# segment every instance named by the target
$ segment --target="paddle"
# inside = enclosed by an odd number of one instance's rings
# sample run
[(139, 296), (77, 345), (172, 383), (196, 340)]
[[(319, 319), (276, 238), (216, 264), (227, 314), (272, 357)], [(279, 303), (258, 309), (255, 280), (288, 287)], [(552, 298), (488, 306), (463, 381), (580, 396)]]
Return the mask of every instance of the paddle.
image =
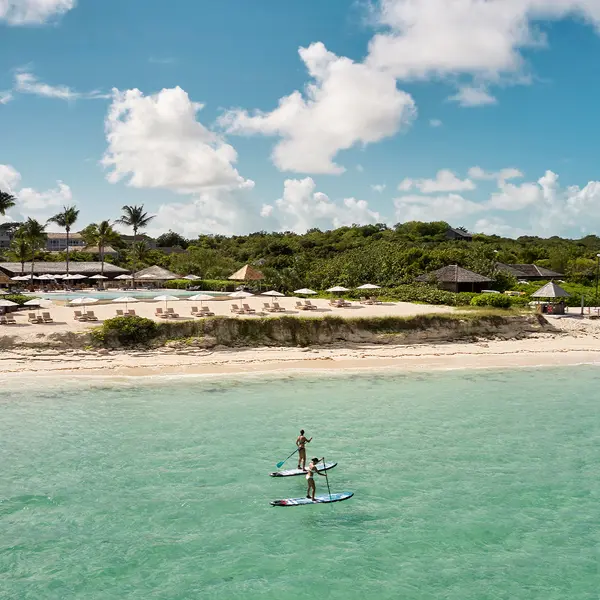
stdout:
[[(329, 482), (328, 477), (327, 469), (325, 468), (324, 474), (325, 474), (328, 489), (329, 497), (330, 502), (331, 500), (331, 494)], [(324, 467), (326, 467), (325, 458), (324, 456), (321, 460), (322, 460)]]
[(296, 448), (284, 461), (278, 462), (276, 466), (277, 468), (281, 468), (285, 462), (295, 454), (299, 449), (300, 448)]

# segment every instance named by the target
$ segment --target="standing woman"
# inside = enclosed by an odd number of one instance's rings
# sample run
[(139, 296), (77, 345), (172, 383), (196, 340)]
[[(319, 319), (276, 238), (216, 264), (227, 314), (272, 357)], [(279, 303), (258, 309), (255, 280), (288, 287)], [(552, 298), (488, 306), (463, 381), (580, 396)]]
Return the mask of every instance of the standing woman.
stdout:
[(306, 439), (304, 430), (302, 429), (296, 441), (296, 444), (298, 448), (298, 469), (306, 471), (305, 464), (306, 466), (306, 453), (305, 444), (312, 442), (312, 436), (310, 439)]
[(325, 477), (326, 474), (319, 472), (316, 465), (319, 461), (324, 459), (312, 458), (307, 471), (306, 478), (308, 486), (307, 493), (307, 498), (311, 499), (314, 503), (315, 499), (316, 486), (314, 479), (314, 474), (316, 473), (320, 475)]

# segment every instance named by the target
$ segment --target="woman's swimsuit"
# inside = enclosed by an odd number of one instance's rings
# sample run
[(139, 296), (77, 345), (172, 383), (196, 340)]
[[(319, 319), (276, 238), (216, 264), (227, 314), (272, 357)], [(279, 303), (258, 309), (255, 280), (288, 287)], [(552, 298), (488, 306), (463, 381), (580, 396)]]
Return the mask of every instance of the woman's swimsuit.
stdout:
[(317, 469), (314, 465), (313, 467), (309, 467), (309, 469), (306, 475), (306, 480), (308, 481), (313, 480), (314, 473), (318, 470)]

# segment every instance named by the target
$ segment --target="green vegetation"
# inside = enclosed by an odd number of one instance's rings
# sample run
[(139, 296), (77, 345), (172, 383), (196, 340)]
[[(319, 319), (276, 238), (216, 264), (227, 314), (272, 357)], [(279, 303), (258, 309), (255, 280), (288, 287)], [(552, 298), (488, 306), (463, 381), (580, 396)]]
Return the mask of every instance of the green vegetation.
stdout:
[(165, 282), (165, 287), (171, 289), (186, 289), (190, 287), (197, 287), (205, 291), (233, 291), (236, 285), (235, 282), (227, 280), (197, 280), (178, 279)]
[(21, 306), (26, 302), (33, 299), (35, 297), (21, 294), (7, 294), (2, 296), (2, 299), (10, 301), (15, 303)]
[(481, 294), (474, 296), (471, 300), (471, 305), (479, 307), (491, 307), (503, 309), (507, 309), (511, 307), (511, 297), (501, 294)]
[(66, 249), (65, 253), (66, 257), (66, 273), (69, 274), (69, 238), (72, 226), (74, 225), (78, 218), (80, 211), (73, 206), (64, 206), (63, 211), (58, 213), (49, 219), (48, 219), (47, 223), (54, 223), (65, 230), (66, 234)]
[(124, 346), (143, 345), (147, 344), (157, 337), (158, 325), (154, 320), (136, 316), (125, 316), (107, 319), (102, 325), (91, 332), (92, 338), (95, 344), (99, 345), (114, 346)]

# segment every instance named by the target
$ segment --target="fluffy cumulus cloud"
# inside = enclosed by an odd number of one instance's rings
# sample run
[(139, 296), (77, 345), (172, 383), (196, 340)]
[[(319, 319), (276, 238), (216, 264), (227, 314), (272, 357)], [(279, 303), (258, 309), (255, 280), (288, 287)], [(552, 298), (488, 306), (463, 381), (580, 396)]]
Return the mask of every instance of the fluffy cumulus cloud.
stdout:
[(225, 113), (220, 122), (231, 133), (250, 135), (257, 134), (280, 137), (272, 155), (275, 165), (283, 171), (339, 174), (345, 169), (335, 162), (336, 155), (342, 150), (379, 141), (396, 133), (414, 119), (416, 114), (415, 104), (410, 95), (397, 89), (395, 77), (382, 71), (334, 54), (321, 43), (315, 43), (306, 48), (300, 48), (299, 53), (312, 79), (303, 92), (297, 91), (280, 99), (278, 107), (271, 112), (250, 113), (244, 110), (235, 110)]
[(468, 171), (468, 177), (475, 180), (496, 180), (500, 182), (523, 177), (523, 173), (519, 170), (511, 167), (502, 169), (496, 172), (487, 172), (479, 166), (473, 166)]
[(0, 22), (3, 21), (11, 25), (29, 25), (42, 24), (64, 14), (76, 6), (77, 0), (0, 0)]
[(457, 102), (460, 106), (467, 107), (483, 106), (495, 104), (497, 103), (497, 99), (488, 92), (484, 87), (462, 86), (455, 95), (449, 97), (450, 102), (451, 101)]
[(122, 92), (115, 90), (105, 124), (108, 146), (101, 163), (109, 170), (108, 179), (113, 184), (125, 179), (129, 185), (139, 188), (160, 188), (183, 194), (198, 194), (216, 189), (227, 190), (253, 187), (253, 182), (242, 177), (234, 167), (238, 157), (235, 149), (197, 120), (197, 114), (203, 105), (192, 102), (185, 91), (177, 87), (148, 96), (136, 89)]
[(271, 223), (275, 224), (278, 229), (285, 231), (292, 231), (303, 233), (312, 228), (330, 229), (346, 225), (376, 223), (381, 221), (381, 217), (378, 212), (371, 210), (367, 202), (353, 198), (346, 198), (340, 203), (333, 202), (326, 194), (316, 191), (316, 184), (312, 178), (308, 177), (303, 179), (289, 179), (284, 182), (284, 190), (282, 198), (278, 199), (274, 205), (262, 205), (261, 216), (271, 219)]
[(5, 220), (22, 220), (29, 217), (45, 220), (57, 212), (60, 207), (73, 203), (73, 196), (70, 187), (61, 181), (57, 181), (55, 188), (42, 191), (29, 187), (22, 187), (22, 176), (13, 166), (0, 164), (0, 189), (14, 195), (17, 200), (16, 206), (8, 212)]
[(406, 178), (399, 184), (398, 189), (401, 191), (409, 191), (415, 188), (424, 194), (446, 192), (457, 192), (474, 190), (476, 186), (470, 179), (466, 179), (462, 180), (451, 171), (446, 169), (441, 169), (436, 175), (435, 179), (415, 179)]
[(81, 99), (106, 99), (112, 96), (97, 91), (87, 92), (79, 92), (65, 85), (52, 85), (42, 82), (32, 73), (28, 70), (20, 69), (15, 76), (15, 82), (13, 92), (23, 94), (33, 94), (41, 97), (57, 99), (68, 101), (73, 101)]
[(406, 195), (394, 200), (395, 213), (397, 222), (418, 221), (446, 221), (452, 224), (461, 224), (464, 219), (484, 210), (482, 204), (469, 200), (458, 194), (450, 193), (450, 194), (426, 196), (418, 195)]
[(386, 189), (386, 185), (384, 184), (375, 184), (371, 185), (371, 188), (374, 192), (381, 193)]

